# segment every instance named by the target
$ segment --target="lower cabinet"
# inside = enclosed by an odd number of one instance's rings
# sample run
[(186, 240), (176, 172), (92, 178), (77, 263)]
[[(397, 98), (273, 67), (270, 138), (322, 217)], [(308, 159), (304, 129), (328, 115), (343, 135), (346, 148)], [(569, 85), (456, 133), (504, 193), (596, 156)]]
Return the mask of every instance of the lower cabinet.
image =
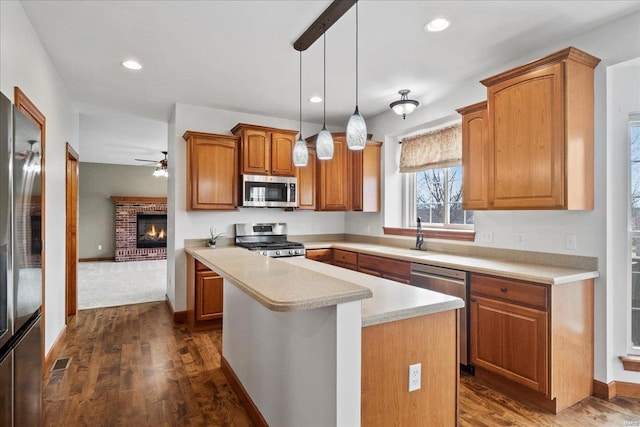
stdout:
[(593, 388), (593, 279), (558, 285), (544, 285), (506, 278), (472, 273), (470, 280), (470, 335), (471, 363), (476, 369), (476, 376), (487, 379), (516, 398), (533, 403), (556, 413), (591, 395)]
[(358, 253), (350, 251), (339, 249), (333, 249), (333, 264), (337, 266), (353, 270), (358, 270)]
[(358, 271), (391, 280), (407, 284), (409, 284), (410, 278), (410, 262), (383, 257), (364, 254), (359, 254), (358, 261)]
[(194, 329), (203, 329), (211, 327), (219, 327), (223, 314), (223, 278), (203, 264), (192, 257), (188, 255), (187, 270), (187, 320), (190, 326)]
[(332, 249), (328, 248), (321, 249), (306, 249), (306, 258), (316, 261), (323, 262), (323, 263), (332, 264), (333, 260)]

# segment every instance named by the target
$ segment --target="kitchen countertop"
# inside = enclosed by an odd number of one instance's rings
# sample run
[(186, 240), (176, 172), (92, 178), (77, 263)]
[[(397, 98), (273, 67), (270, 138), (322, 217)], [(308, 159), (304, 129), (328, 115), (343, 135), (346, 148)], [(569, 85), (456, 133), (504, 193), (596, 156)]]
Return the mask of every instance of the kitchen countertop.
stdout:
[(225, 278), (229, 279), (238, 287), (269, 309), (275, 311), (298, 311), (334, 305), (355, 300), (362, 300), (362, 323), (363, 327), (465, 307), (464, 302), (459, 298), (419, 288), (302, 258), (270, 258), (242, 248), (231, 247), (214, 249), (202, 248), (186, 248), (185, 251)]
[(303, 258), (281, 258), (281, 261), (293, 266), (297, 266), (338, 279), (358, 284), (371, 290), (373, 297), (362, 301), (362, 323), (363, 327), (405, 319), (464, 307), (464, 302), (459, 298), (381, 278)]
[(372, 244), (344, 242), (304, 242), (306, 249), (334, 248), (372, 255), (382, 256), (395, 259), (457, 269), (477, 273), (481, 273), (521, 280), (547, 285), (560, 285), (599, 277), (598, 271), (587, 270), (511, 261), (450, 254), (440, 252), (424, 251)]
[(184, 248), (186, 252), (226, 279), (230, 280), (239, 288), (270, 310), (283, 312), (304, 310), (340, 304), (373, 297), (370, 289), (338, 278), (315, 272), (309, 269), (279, 261), (239, 247), (215, 248)]

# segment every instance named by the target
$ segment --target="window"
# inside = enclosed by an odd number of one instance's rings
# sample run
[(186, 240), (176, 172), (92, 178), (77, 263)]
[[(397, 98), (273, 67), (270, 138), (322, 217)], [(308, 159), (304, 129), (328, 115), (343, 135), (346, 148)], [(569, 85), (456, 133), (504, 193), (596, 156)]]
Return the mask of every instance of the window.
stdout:
[(424, 224), (435, 226), (468, 228), (472, 227), (474, 223), (473, 211), (466, 211), (462, 209), (462, 165), (457, 165), (450, 167), (424, 170), (407, 175), (409, 182), (407, 194), (409, 215), (408, 216), (408, 226), (414, 226), (419, 216)]
[(629, 190), (630, 194), (629, 227), (629, 239), (631, 246), (631, 338), (631, 352), (640, 354), (640, 114), (633, 114), (630, 116), (629, 129), (630, 159), (630, 181)]

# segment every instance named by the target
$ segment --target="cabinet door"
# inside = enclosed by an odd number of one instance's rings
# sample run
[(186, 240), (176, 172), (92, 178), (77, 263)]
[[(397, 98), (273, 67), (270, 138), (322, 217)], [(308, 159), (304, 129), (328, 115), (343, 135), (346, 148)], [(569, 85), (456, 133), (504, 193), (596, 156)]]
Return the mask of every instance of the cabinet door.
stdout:
[(270, 144), (268, 138), (268, 132), (260, 130), (250, 129), (245, 129), (242, 133), (242, 174), (257, 174), (264, 175), (269, 173), (270, 166), (267, 161), (270, 157)]
[(490, 165), (489, 172), (489, 199), (493, 209), (562, 208), (565, 204), (564, 133), (564, 81), (563, 64), (558, 63), (500, 82), (488, 88)]
[(295, 136), (291, 134), (287, 133), (271, 132), (271, 175), (284, 176), (295, 176), (296, 172), (294, 169), (292, 156)]
[(334, 137), (334, 154), (332, 160), (318, 160), (317, 198), (316, 210), (321, 211), (345, 211), (350, 210), (350, 191), (348, 170), (349, 166), (348, 156), (345, 137)]
[(364, 150), (358, 151), (348, 151), (350, 167), (351, 193), (351, 210), (355, 211), (372, 212), (379, 212), (380, 208), (380, 186), (381, 174), (380, 170), (381, 152), (381, 143), (372, 141), (368, 141)]
[(196, 273), (196, 300), (195, 309), (196, 321), (201, 321), (214, 319), (222, 317), (223, 311), (223, 278), (211, 271), (206, 272), (200, 272)]
[(483, 368), (544, 394), (548, 394), (548, 314), (542, 311), (471, 295), (471, 363), (477, 367)]
[(237, 139), (196, 136), (189, 138), (187, 160), (187, 210), (236, 210), (238, 193), (237, 188), (238, 177), (237, 168), (238, 158)]
[(297, 190), (298, 196), (298, 209), (305, 210), (315, 210), (316, 206), (316, 153), (314, 148), (308, 148), (308, 162), (306, 167), (297, 167), (298, 186)]
[(306, 258), (316, 261), (331, 264), (333, 259), (332, 254), (332, 249), (328, 248), (321, 249), (306, 249)]
[(487, 103), (483, 102), (457, 111), (463, 114), (462, 125), (462, 154), (463, 176), (463, 209), (468, 210), (488, 209), (488, 179), (489, 169), (488, 124)]

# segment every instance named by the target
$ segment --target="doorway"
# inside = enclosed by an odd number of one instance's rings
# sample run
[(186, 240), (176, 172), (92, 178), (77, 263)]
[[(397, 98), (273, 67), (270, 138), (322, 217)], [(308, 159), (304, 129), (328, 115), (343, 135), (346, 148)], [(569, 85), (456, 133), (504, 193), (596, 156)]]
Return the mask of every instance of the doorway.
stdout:
[(77, 264), (78, 260), (77, 243), (78, 217), (78, 155), (67, 142), (66, 163), (66, 183), (65, 187), (66, 199), (66, 320), (77, 313), (77, 280), (78, 272)]

